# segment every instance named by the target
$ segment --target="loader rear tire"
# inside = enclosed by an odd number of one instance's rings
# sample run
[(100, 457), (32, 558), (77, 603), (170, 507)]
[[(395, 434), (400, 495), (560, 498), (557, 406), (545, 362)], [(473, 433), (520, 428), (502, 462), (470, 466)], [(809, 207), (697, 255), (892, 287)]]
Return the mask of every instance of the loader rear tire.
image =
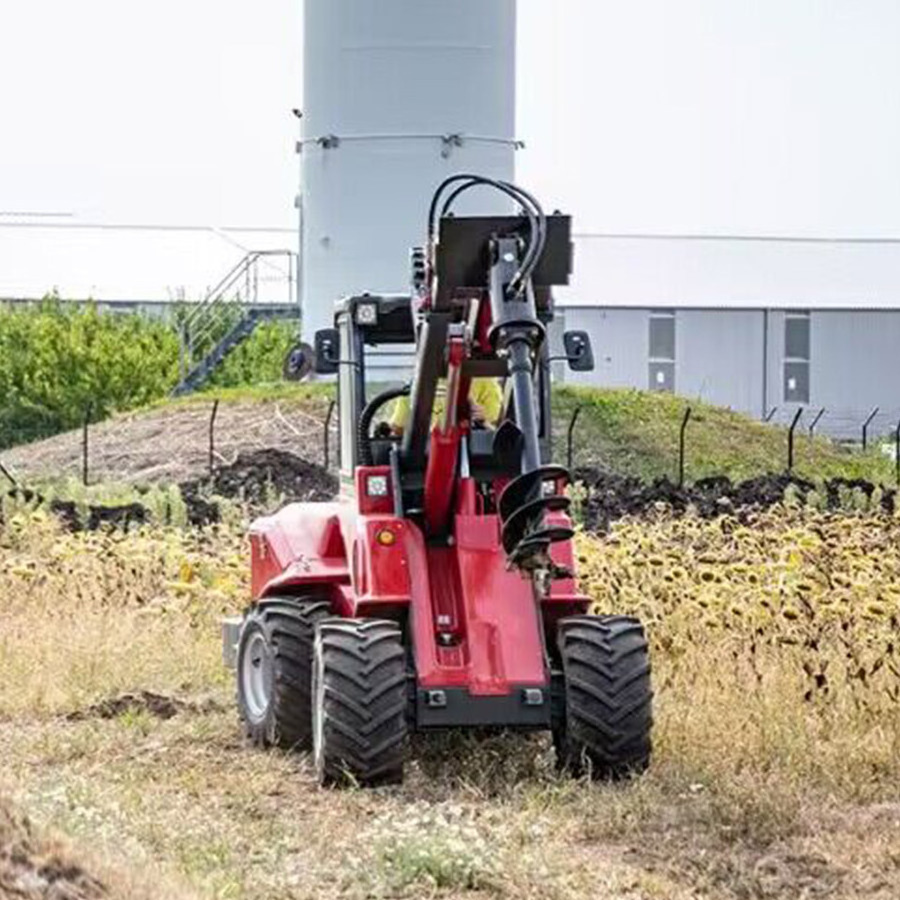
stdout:
[(238, 706), (245, 733), (254, 744), (261, 747), (278, 746), (285, 749), (308, 750), (312, 748), (312, 659), (316, 623), (331, 616), (330, 605), (323, 601), (292, 598), (272, 598), (261, 601), (249, 611), (242, 627), (237, 660), (237, 684)]
[(313, 753), (318, 780), (322, 784), (350, 784), (371, 785), (402, 782), (407, 745), (407, 676), (406, 655), (399, 627), (395, 622), (371, 619), (330, 619), (317, 624), (313, 671)]
[(596, 779), (618, 780), (641, 773), (648, 767), (651, 753), (652, 695), (648, 644), (641, 623), (633, 617), (584, 615), (562, 619), (558, 625), (557, 640), (564, 676), (563, 701), (555, 719), (553, 733), (558, 762), (562, 768), (575, 775), (587, 774)]

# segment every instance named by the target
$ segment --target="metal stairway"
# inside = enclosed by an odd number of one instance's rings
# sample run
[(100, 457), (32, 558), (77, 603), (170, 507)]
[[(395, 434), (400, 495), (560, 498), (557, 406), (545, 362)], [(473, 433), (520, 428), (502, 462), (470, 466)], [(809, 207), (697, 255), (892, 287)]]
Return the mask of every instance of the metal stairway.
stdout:
[[(173, 391), (173, 396), (185, 395), (200, 388), (230, 352), (246, 340), (262, 322), (274, 319), (299, 319), (299, 307), (295, 298), (297, 263), (296, 252), (284, 250), (249, 252), (209, 291), (201, 302), (191, 307), (179, 325), (180, 355), (179, 383)], [(260, 281), (287, 281), (288, 302), (260, 302)], [(273, 258), (287, 259), (287, 271), (274, 263)], [(269, 270), (260, 275), (261, 265)]]

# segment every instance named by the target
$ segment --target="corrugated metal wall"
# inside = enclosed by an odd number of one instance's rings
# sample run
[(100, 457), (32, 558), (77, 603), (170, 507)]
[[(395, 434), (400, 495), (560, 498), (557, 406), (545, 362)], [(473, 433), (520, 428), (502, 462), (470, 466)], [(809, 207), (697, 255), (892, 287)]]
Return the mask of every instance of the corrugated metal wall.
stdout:
[(567, 373), (566, 380), (571, 383), (594, 384), (616, 387), (646, 386), (649, 348), (648, 330), (649, 310), (606, 309), (577, 307), (567, 307), (565, 311), (565, 325), (568, 330), (584, 330), (591, 333), (596, 367), (593, 373)]
[[(674, 316), (674, 359), (672, 363), (675, 394), (733, 408), (760, 418), (774, 410), (773, 421), (789, 421), (799, 405), (807, 409), (801, 424), (808, 425), (819, 409), (826, 409), (817, 427), (821, 432), (844, 438), (860, 438), (863, 420), (877, 407), (879, 411), (869, 428), (872, 435), (883, 435), (896, 428), (900, 419), (900, 310), (844, 310), (680, 309), (674, 310), (586, 307), (565, 307), (566, 328), (587, 330), (592, 337), (597, 368), (591, 373), (566, 373), (567, 382), (599, 386), (659, 389), (654, 375), (667, 364), (652, 355), (661, 353), (659, 346), (651, 351), (651, 319), (667, 315)], [(787, 320), (794, 320), (799, 343), (786, 347)]]

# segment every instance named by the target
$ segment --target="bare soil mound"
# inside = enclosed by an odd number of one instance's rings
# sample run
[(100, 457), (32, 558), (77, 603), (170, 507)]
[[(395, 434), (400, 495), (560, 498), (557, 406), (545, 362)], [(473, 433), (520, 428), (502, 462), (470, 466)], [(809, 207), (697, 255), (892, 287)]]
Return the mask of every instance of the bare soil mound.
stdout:
[[(328, 501), (336, 495), (338, 488), (337, 478), (323, 467), (290, 452), (273, 447), (239, 454), (234, 463), (217, 468), (212, 476), (183, 482), (179, 486), (186, 505), (189, 525), (202, 526), (219, 522), (221, 517), (216, 497), (231, 499), (244, 503), (252, 512), (267, 512), (273, 504), (288, 502)], [(47, 506), (71, 532), (92, 531), (106, 528), (125, 529), (146, 524), (151, 521), (150, 511), (139, 503), (112, 506), (89, 505), (81, 510), (75, 502), (53, 498)], [(41, 493), (29, 489), (15, 488), (6, 493), (10, 497), (40, 506), (46, 503)]]
[(323, 467), (288, 451), (276, 448), (264, 449), (240, 453), (234, 463), (218, 468), (211, 477), (183, 482), (180, 487), (186, 497), (206, 493), (243, 501), (255, 506), (263, 505), (274, 496), (294, 501), (321, 501), (333, 498), (338, 488), (337, 479)]
[(846, 495), (857, 492), (870, 501), (878, 492), (881, 509), (887, 513), (894, 513), (897, 490), (877, 486), (871, 482), (859, 479), (850, 480), (841, 478), (828, 480), (818, 487), (811, 482), (788, 474), (768, 474), (737, 483), (723, 476), (702, 479), (692, 484), (680, 486), (665, 478), (648, 483), (635, 478), (591, 468), (582, 468), (573, 472), (573, 480), (584, 484), (587, 494), (583, 504), (584, 526), (593, 531), (606, 532), (613, 521), (625, 517), (640, 517), (651, 512), (661, 504), (678, 515), (693, 507), (704, 519), (730, 513), (741, 519), (754, 509), (765, 509), (784, 502), (789, 491), (805, 502), (814, 492), (821, 492), (825, 507), (836, 511), (843, 508)]
[[(239, 399), (220, 402), (213, 420), (214, 400), (201, 398), (120, 415), (90, 426), (88, 438), (88, 467), (90, 483), (171, 484), (202, 478), (210, 469), (210, 433), (213, 437), (213, 461), (216, 466), (231, 466), (242, 453), (274, 447), (310, 460), (322, 461), (324, 449), (324, 425), (328, 404), (327, 398), (300, 395), (269, 399)], [(81, 429), (0, 452), (0, 462), (26, 487), (41, 479), (82, 478), (84, 458), (84, 436)]]
[[(43, 494), (30, 489), (17, 487), (6, 492), (6, 496), (11, 499), (39, 506), (45, 506), (56, 515), (67, 529), (73, 532), (86, 530), (95, 531), (105, 527), (127, 529), (132, 526), (147, 524), (150, 520), (150, 512), (138, 502), (121, 505), (99, 505), (89, 504), (81, 510), (75, 501), (52, 498), (48, 504)], [(2, 511), (0, 511), (0, 524), (3, 520)]]
[(168, 720), (182, 713), (207, 713), (222, 710), (221, 704), (212, 700), (200, 701), (189, 701), (166, 695), (147, 691), (141, 691), (137, 693), (126, 693), (93, 704), (85, 709), (71, 713), (66, 717), (68, 721), (82, 721), (94, 718), (107, 720), (117, 718), (125, 714), (145, 712), (159, 719)]
[(14, 811), (0, 799), (0, 898), (15, 898), (19, 900), (96, 900), (109, 896), (106, 887), (82, 868), (64, 856), (60, 848), (49, 845), (37, 836), (29, 820)]

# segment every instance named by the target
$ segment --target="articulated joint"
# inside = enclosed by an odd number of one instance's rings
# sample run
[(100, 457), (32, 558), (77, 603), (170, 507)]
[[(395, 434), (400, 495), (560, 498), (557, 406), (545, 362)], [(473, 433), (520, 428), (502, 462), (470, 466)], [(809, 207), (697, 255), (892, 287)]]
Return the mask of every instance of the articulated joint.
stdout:
[(489, 339), (497, 352), (507, 350), (515, 344), (520, 343), (524, 344), (531, 350), (536, 350), (541, 346), (546, 335), (546, 330), (540, 320), (520, 318), (504, 321), (492, 327), (489, 333)]

